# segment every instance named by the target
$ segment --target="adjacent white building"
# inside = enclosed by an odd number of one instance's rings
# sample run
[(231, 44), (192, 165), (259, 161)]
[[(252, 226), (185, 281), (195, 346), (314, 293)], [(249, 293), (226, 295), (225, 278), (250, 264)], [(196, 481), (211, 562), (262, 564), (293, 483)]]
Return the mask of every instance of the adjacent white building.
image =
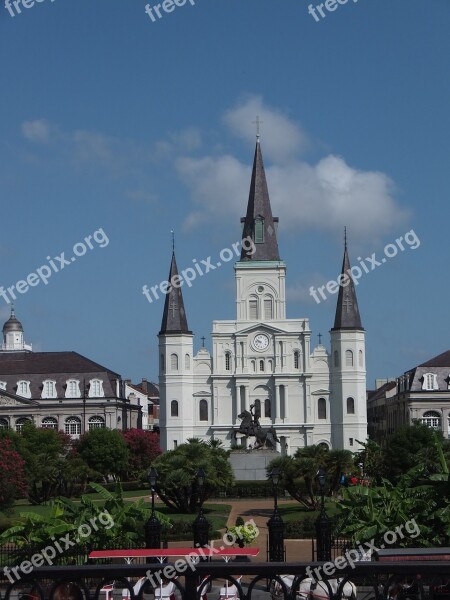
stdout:
[[(189, 329), (181, 288), (173, 287), (166, 297), (159, 341), (160, 418), (161, 448), (171, 449), (191, 438), (221, 440), (227, 448), (234, 444), (230, 430), (239, 428), (239, 414), (253, 406), (259, 414), (261, 427), (274, 426), (281, 443), (276, 448), (284, 454), (292, 454), (300, 447), (322, 443), (333, 448), (356, 449), (356, 440), (365, 440), (367, 436), (365, 342), (353, 281), (347, 278), (348, 285), (340, 287), (334, 324), (331, 330), (331, 355), (323, 344), (311, 349), (311, 329), (307, 318), (286, 319), (286, 265), (280, 256), (277, 237), (278, 220), (272, 214), (260, 143), (257, 139), (246, 217), (242, 219), (244, 239), (251, 238), (254, 245), (251, 250), (248, 243), (244, 244), (240, 260), (235, 263), (236, 297), (236, 319), (232, 321), (213, 321), (212, 356), (204, 346), (194, 355), (193, 334)], [(341, 274), (347, 273), (350, 267), (346, 243)], [(170, 269), (169, 280), (178, 274), (176, 259), (173, 252)]]

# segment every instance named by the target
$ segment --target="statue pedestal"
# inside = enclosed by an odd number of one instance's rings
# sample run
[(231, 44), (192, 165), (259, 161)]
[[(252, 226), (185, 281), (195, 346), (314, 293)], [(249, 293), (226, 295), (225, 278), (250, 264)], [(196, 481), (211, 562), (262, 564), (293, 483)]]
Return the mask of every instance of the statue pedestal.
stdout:
[(267, 467), (272, 460), (279, 457), (280, 453), (274, 450), (268, 450), (256, 450), (248, 451), (244, 450), (232, 451), (229, 458), (236, 481), (267, 481), (267, 476), (266, 471)]

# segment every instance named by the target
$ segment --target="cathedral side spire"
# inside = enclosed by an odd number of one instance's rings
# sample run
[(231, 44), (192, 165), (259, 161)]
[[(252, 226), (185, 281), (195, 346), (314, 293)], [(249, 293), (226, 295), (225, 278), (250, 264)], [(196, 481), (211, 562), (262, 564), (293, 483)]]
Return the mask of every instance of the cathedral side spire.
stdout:
[(276, 226), (278, 219), (273, 217), (264, 167), (258, 131), (254, 157), (251, 181), (246, 217), (241, 219), (243, 226), (242, 239), (251, 238), (254, 244), (255, 251), (251, 253), (248, 248), (248, 243), (244, 244), (241, 255), (241, 260), (264, 261), (280, 261), (276, 231)]
[(350, 271), (351, 267), (348, 253), (347, 240), (347, 230), (345, 227), (344, 240), (344, 254), (341, 275), (342, 286), (340, 285), (338, 297), (337, 306), (333, 331), (342, 329), (363, 330), (358, 305), (354, 282)]
[[(166, 295), (163, 315), (160, 334), (181, 333), (192, 334), (188, 327), (182, 292), (180, 286), (171, 285), (170, 290)], [(173, 247), (170, 270), (168, 279), (169, 283), (174, 282), (180, 282), (179, 277), (174, 249)]]

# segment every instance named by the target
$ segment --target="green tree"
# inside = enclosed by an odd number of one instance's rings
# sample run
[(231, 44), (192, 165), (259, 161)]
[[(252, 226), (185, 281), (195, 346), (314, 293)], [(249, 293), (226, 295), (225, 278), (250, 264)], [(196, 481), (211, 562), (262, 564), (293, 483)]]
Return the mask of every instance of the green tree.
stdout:
[[(162, 500), (168, 507), (183, 513), (194, 513), (197, 509), (200, 502), (204, 502), (214, 492), (219, 488), (230, 487), (233, 483), (233, 473), (228, 459), (229, 453), (218, 445), (206, 443), (197, 439), (192, 439), (173, 450), (166, 452), (158, 457), (153, 463), (158, 472), (158, 478), (156, 490)], [(196, 474), (201, 467), (206, 473), (205, 483), (202, 489), (198, 488)]]
[(277, 467), (280, 471), (280, 484), (292, 497), (309, 510), (315, 510), (318, 506), (318, 488), (316, 478), (319, 469), (323, 469), (327, 475), (327, 493), (331, 494), (339, 488), (340, 473), (353, 470), (354, 464), (351, 452), (344, 450), (328, 450), (324, 445), (312, 445), (297, 450), (294, 456), (285, 456), (274, 459), (268, 466), (267, 471), (268, 475), (273, 468)]
[(101, 474), (106, 482), (110, 477), (118, 481), (128, 470), (129, 458), (130, 454), (126, 443), (120, 432), (115, 430), (97, 428), (85, 433), (75, 444), (76, 453), (82, 458), (89, 468)]
[(19, 450), (25, 462), (26, 473), (28, 482), (28, 494), (30, 502), (34, 504), (39, 504), (47, 501), (59, 493), (59, 478), (65, 467), (65, 459), (70, 449), (70, 438), (65, 434), (54, 429), (38, 428), (31, 422), (25, 424), (18, 438), (18, 444)]

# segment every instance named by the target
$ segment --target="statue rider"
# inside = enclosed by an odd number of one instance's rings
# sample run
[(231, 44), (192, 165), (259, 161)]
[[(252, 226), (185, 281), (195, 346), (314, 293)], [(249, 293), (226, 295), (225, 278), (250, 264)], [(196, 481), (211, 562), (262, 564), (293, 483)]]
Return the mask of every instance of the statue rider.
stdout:
[(259, 409), (256, 409), (256, 403), (250, 405), (250, 412), (252, 416), (252, 419), (255, 430), (261, 428), (260, 424), (259, 419), (261, 415)]

